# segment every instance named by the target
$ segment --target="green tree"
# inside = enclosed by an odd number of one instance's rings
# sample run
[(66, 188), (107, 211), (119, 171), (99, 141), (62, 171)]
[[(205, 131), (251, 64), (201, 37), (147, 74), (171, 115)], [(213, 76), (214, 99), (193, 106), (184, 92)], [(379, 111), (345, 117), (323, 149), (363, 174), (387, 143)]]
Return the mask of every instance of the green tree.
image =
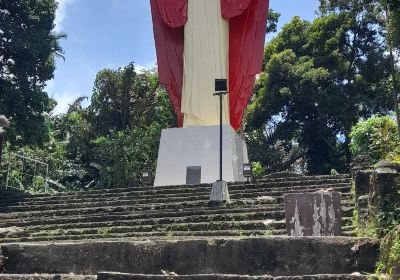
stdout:
[(47, 81), (53, 78), (55, 68), (54, 57), (63, 53), (58, 40), (64, 36), (53, 32), (55, 15), (57, 4), (54, 0), (0, 0), (0, 113), (11, 119), (12, 123), (7, 135), (8, 139), (17, 144), (39, 144), (44, 142), (48, 136), (48, 128), (45, 123), (45, 115), (51, 111), (55, 104), (48, 96), (44, 89)]
[[(388, 61), (380, 35), (381, 27), (376, 18), (375, 10), (356, 6), (357, 10), (348, 11), (337, 8), (325, 10), (321, 4), (322, 15), (311, 23), (296, 17), (288, 24), (280, 32), (265, 48), (265, 70), (258, 81), (255, 95), (249, 107), (246, 119), (246, 132), (251, 145), (249, 150), (252, 160), (262, 161), (268, 167), (275, 157), (259, 159), (257, 155), (261, 151), (270, 151), (276, 155), (279, 165), (286, 168), (300, 161), (303, 169), (310, 173), (329, 173), (331, 169), (346, 171), (351, 157), (349, 146), (351, 129), (360, 117), (367, 117), (377, 112), (387, 112), (391, 105), (387, 97), (390, 96)], [(251, 147), (254, 141), (257, 148), (253, 151)]]
[(99, 72), (96, 78), (90, 106), (84, 110), (80, 103), (84, 98), (77, 99), (69, 109), (67, 114), (60, 119), (59, 124), (60, 130), (64, 131), (64, 136), (67, 140), (67, 158), (72, 160), (83, 168), (90, 175), (86, 181), (94, 180), (98, 187), (120, 187), (134, 184), (140, 178), (141, 170), (155, 170), (161, 129), (176, 126), (175, 120), (166, 91), (159, 87), (157, 74), (149, 71), (137, 73), (132, 62), (126, 66), (116, 70), (105, 69)]
[(273, 33), (277, 32), (277, 24), (281, 15), (280, 13), (276, 12), (272, 9), (269, 9), (268, 14), (266, 26), (266, 32), (269, 33)]

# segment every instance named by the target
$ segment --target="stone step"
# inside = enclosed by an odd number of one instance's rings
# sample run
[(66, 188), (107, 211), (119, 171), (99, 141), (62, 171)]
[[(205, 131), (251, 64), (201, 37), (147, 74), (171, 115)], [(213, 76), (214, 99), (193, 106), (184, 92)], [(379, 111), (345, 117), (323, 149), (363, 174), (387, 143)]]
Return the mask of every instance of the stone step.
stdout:
[[(0, 274), (0, 280), (96, 280), (98, 276), (94, 275), (81, 275), (61, 274)], [(102, 279), (106, 279), (108, 278), (104, 278)]]
[[(63, 222), (61, 221), (84, 222), (107, 221), (111, 219), (134, 219), (170, 217), (178, 217), (194, 215), (230, 214), (265, 211), (283, 211), (283, 205), (275, 204), (259, 204), (255, 205), (243, 205), (239, 207), (236, 205), (227, 205), (219, 207), (208, 206), (204, 207), (179, 209), (164, 209), (163, 211), (153, 210), (136, 211), (128, 208), (127, 211), (115, 211), (111, 207), (109, 212), (96, 211), (86, 213), (83, 208), (81, 212), (71, 213), (69, 212), (64, 215), (58, 216), (56, 220), (54, 217), (55, 211), (50, 211), (47, 216), (45, 212), (39, 215), (40, 212), (30, 212), (18, 213), (6, 216), (8, 214), (3, 214), (0, 222), (0, 226), (23, 226), (29, 224), (33, 224), (31, 225), (46, 223), (44, 224)], [(353, 207), (345, 208), (345, 211), (351, 211)]]
[[(209, 198), (209, 194), (204, 195), (189, 195), (180, 197), (160, 198), (133, 199), (135, 200), (130, 199), (107, 201), (99, 201), (76, 203), (69, 203), (65, 202), (60, 204), (40, 205), (13, 206), (4, 207), (0, 208), (0, 213), (35, 211), (57, 210), (77, 208), (90, 208), (102, 206), (111, 206), (134, 205), (138, 206), (142, 205), (146, 206), (150, 204), (160, 204), (167, 205), (173, 203), (186, 203), (203, 201), (208, 202)], [(255, 195), (249, 192), (248, 194), (244, 194), (239, 197), (233, 194), (231, 196), (232, 200), (256, 199), (264, 195)], [(273, 193), (269, 192), (268, 196), (273, 198), (277, 203), (282, 203), (284, 193), (280, 192)], [(342, 200), (348, 200), (352, 198), (351, 193), (342, 193)], [(310, 190), (305, 190), (302, 192), (313, 192)], [(342, 190), (348, 190), (347, 188)]]
[[(199, 188), (202, 189), (209, 189), (211, 184), (203, 184), (201, 185), (169, 186), (158, 187), (150, 186), (142, 186), (126, 188), (105, 189), (97, 190), (92, 190), (77, 192), (64, 192), (53, 195), (53, 197), (59, 197), (66, 198), (70, 196), (82, 195), (86, 196), (95, 195), (113, 194), (122, 193), (129, 191), (151, 191), (168, 192), (190, 190)], [(298, 186), (314, 185), (314, 186), (330, 184), (351, 183), (351, 178), (332, 178), (328, 176), (328, 177), (321, 179), (316, 179), (313, 177), (306, 177), (308, 178), (303, 180), (289, 181), (265, 182), (253, 183), (238, 183), (230, 184), (229, 188), (233, 190), (237, 189), (256, 188), (266, 188)], [(38, 194), (34, 195), (22, 192), (14, 191), (2, 191), (0, 194), (0, 201), (9, 199), (10, 198), (23, 198), (32, 197), (30, 198), (49, 197), (45, 194)]]
[[(132, 240), (130, 241), (166, 240), (170, 241), (176, 238), (188, 240), (195, 238), (228, 238), (263, 237), (273, 237), (288, 236), (286, 229), (271, 229), (267, 230), (226, 230), (204, 231), (171, 231), (167, 233), (158, 231), (148, 232), (113, 233), (91, 234), (67, 235), (55, 235), (51, 236), (47, 235), (36, 236), (18, 237), (13, 238), (9, 237), (0, 239), (0, 243), (23, 243), (46, 242), (78, 242), (96, 240), (121, 241)], [(356, 231), (352, 227), (348, 227), (348, 230), (342, 232), (341, 237), (356, 237)]]
[[(108, 207), (77, 208), (73, 209), (38, 211), (32, 211), (12, 213), (0, 213), (0, 217), (2, 221), (8, 221), (18, 219), (22, 220), (35, 218), (39, 217), (42, 218), (46, 217), (55, 219), (55, 218), (68, 216), (97, 215), (104, 214), (102, 215), (115, 214), (125, 214), (149, 212), (161, 211), (174, 211), (178, 212), (185, 211), (199, 211), (221, 209), (225, 209), (227, 210), (237, 208), (237, 209), (253, 207), (260, 209), (276, 210), (283, 209), (283, 204), (271, 203), (269, 201), (259, 200), (235, 200), (232, 204), (226, 205), (220, 205), (217, 207), (211, 205), (206, 201), (201, 201), (181, 203), (159, 204), (136, 205), (136, 206), (127, 205)], [(343, 209), (356, 206), (354, 202), (350, 200), (343, 200), (342, 205)]]
[[(263, 223), (267, 229), (269, 225), (274, 226), (284, 223), (284, 213), (283, 212), (257, 213), (248, 213), (244, 215), (217, 215), (201, 215), (173, 218), (165, 218), (139, 219), (113, 220), (102, 222), (71, 223), (47, 225), (31, 226), (25, 227), (23, 231), (30, 233), (40, 231), (45, 231), (75, 229), (102, 228), (113, 228), (123, 226), (141, 226), (145, 225), (149, 226), (151, 225), (158, 226), (158, 229), (168, 226), (175, 226), (181, 224), (218, 223), (216, 222), (236, 222)], [(350, 216), (342, 218), (342, 226), (351, 226), (353, 222), (353, 218)]]
[[(0, 198), (0, 205), (4, 205), (15, 204), (19, 202), (31, 202), (35, 201), (44, 203), (50, 201), (71, 201), (75, 199), (96, 199), (128, 197), (145, 197), (154, 196), (159, 197), (172, 196), (176, 196), (180, 194), (193, 194), (198, 193), (209, 194), (210, 190), (210, 186), (208, 184), (207, 187), (201, 188), (182, 188), (174, 190), (163, 189), (159, 190), (155, 189), (151, 189), (144, 191), (137, 189), (127, 189), (123, 192), (102, 194), (87, 192), (80, 192), (72, 194), (60, 195), (30, 195), (26, 196), (24, 195), (12, 197), (11, 196)], [(314, 190), (325, 189), (340, 187), (347, 187), (351, 188), (351, 183), (329, 183), (331, 184), (309, 185), (302, 185), (278, 187), (273, 187), (269, 188), (261, 185), (252, 185), (246, 186), (242, 185), (235, 188), (232, 185), (229, 189), (232, 194), (239, 193), (266, 192), (272, 191), (285, 193), (288, 192), (300, 192), (304, 189)]]
[[(11, 199), (1, 202), (2, 206), (24, 205), (28, 203), (36, 204), (40, 204), (44, 203), (49, 204), (56, 204), (60, 202), (82, 202), (114, 200), (124, 198), (164, 198), (176, 196), (200, 194), (209, 195), (210, 191), (210, 187), (206, 188), (183, 189), (179, 192), (173, 193), (167, 191), (165, 192), (160, 192), (156, 190), (150, 191), (128, 191), (106, 196), (100, 195), (89, 196), (81, 194), (77, 194), (73, 196), (62, 197), (58, 196), (50, 196), (30, 197), (23, 199)], [(305, 190), (315, 191), (319, 189), (334, 189), (339, 191), (346, 188), (351, 189), (351, 184), (347, 183), (337, 183), (339, 184), (316, 185), (297, 186), (277, 188), (250, 188), (230, 189), (230, 194), (235, 195), (255, 194), (266, 195), (271, 192), (272, 193), (302, 192)]]
[(316, 175), (304, 176), (282, 177), (271, 177), (269, 178), (267, 177), (256, 179), (255, 182), (272, 182), (289, 181), (306, 180), (315, 179), (313, 180), (334, 179), (347, 179), (351, 178), (351, 175), (347, 174), (342, 174), (340, 175)]
[(186, 275), (153, 275), (135, 274), (121, 273), (103, 272), (98, 274), (97, 280), (321, 280), (353, 280), (351, 279), (360, 280), (369, 280), (380, 279), (374, 275), (362, 275), (358, 273), (348, 274), (328, 274), (312, 275), (290, 276), (281, 276), (275, 277), (266, 275), (262, 276), (237, 275), (217, 274), (208, 274)]
[(7, 260), (4, 268), (7, 273), (52, 273), (56, 271), (60, 273), (73, 273), (78, 275), (87, 274), (94, 275), (102, 271), (116, 271), (128, 273), (160, 274), (161, 270), (172, 271), (180, 275), (205, 274), (268, 275), (280, 276), (293, 275), (341, 274), (347, 275), (357, 271), (372, 273), (378, 258), (378, 241), (368, 239), (337, 237), (312, 237), (308, 238), (276, 237), (232, 238), (220, 237), (185, 240), (176, 239), (166, 240), (130, 241), (109, 241), (57, 242), (2, 244), (1, 248), (4, 256)]
[(231, 275), (221, 274), (209, 274), (187, 275), (171, 276), (173, 275), (154, 275), (134, 274), (106, 272), (102, 272), (97, 275), (68, 275), (32, 274), (0, 274), (0, 280), (97, 280), (171, 280), (244, 280), (317, 280), (321, 279), (326, 280), (341, 280), (339, 279), (348, 280), (370, 280), (381, 279), (377, 276), (373, 275), (360, 275), (356, 274), (338, 275), (333, 274), (325, 275), (295, 276), (282, 276), (278, 277), (266, 276)]
[[(150, 223), (136, 224), (135, 221), (127, 221), (124, 223), (115, 222), (105, 227), (93, 225), (88, 225), (81, 228), (77, 227), (57, 228), (52, 230), (38, 227), (34, 230), (26, 229), (4, 236), (0, 236), (2, 238), (46, 237), (67, 236), (69, 237), (74, 236), (99, 235), (110, 236), (117, 234), (126, 234), (125, 237), (132, 235), (133, 236), (141, 235), (144, 233), (157, 233), (156, 236), (167, 236), (174, 232), (200, 232), (199, 236), (206, 236), (213, 232), (217, 231), (224, 232), (234, 231), (238, 236), (242, 235), (244, 231), (262, 232), (262, 235), (271, 235), (286, 234), (286, 225), (284, 220), (248, 220), (244, 221), (226, 221), (198, 222), (192, 223), (188, 222), (184, 222), (173, 224), (154, 224)], [(345, 220), (342, 228), (344, 232), (351, 232), (355, 230), (350, 219)]]
[[(195, 221), (207, 217), (211, 220), (224, 220), (269, 219), (284, 219), (284, 212), (283, 207), (277, 207), (273, 208), (259, 207), (228, 208), (224, 207), (220, 209), (216, 208), (206, 209), (182, 209), (182, 211), (145, 211), (140, 213), (136, 212), (127, 214), (89, 215), (82, 216), (58, 217), (57, 219), (45, 217), (41, 217), (26, 219), (22, 220), (18, 218), (11, 220), (4, 220), (0, 221), (0, 227), (16, 227), (39, 226), (43, 225), (51, 227), (52, 226), (59, 226), (63, 224), (76, 224), (76, 225), (92, 223), (107, 223), (111, 221), (118, 221), (127, 220), (131, 221), (136, 220), (145, 220), (150, 219), (159, 223), (164, 223), (173, 219), (175, 223), (178, 220), (188, 220)], [(343, 207), (342, 212), (342, 217), (352, 217), (354, 207)]]

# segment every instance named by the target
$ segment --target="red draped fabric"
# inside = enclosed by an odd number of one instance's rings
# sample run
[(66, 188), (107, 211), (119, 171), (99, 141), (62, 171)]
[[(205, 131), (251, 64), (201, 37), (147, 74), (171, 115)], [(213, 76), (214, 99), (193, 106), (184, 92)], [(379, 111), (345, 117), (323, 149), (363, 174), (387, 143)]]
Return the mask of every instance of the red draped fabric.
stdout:
[(183, 62), (184, 40), (184, 25), (187, 20), (187, 0), (150, 0), (157, 57), (159, 80), (161, 84), (165, 86), (168, 93), (178, 121), (178, 126), (182, 128), (183, 122), (183, 115), (181, 112), (181, 102), (183, 78)]
[(230, 30), (229, 35), (229, 91), (230, 113), (230, 121), (232, 126), (236, 131), (240, 128), (244, 112), (252, 95), (256, 75), (262, 71), (262, 66), (265, 40), (267, 11), (269, 0), (222, 0), (222, 14), (224, 18), (229, 19), (229, 26)]
[[(240, 128), (244, 111), (251, 96), (256, 76), (262, 70), (262, 66), (267, 12), (269, 0), (221, 0), (222, 17), (229, 19), (229, 77), (230, 119), (232, 127), (236, 130)], [(181, 111), (181, 103), (183, 76), (184, 26), (187, 20), (187, 0), (150, 0), (153, 20), (153, 24), (157, 55), (160, 83), (166, 87), (178, 119), (179, 128), (183, 125), (183, 117)]]

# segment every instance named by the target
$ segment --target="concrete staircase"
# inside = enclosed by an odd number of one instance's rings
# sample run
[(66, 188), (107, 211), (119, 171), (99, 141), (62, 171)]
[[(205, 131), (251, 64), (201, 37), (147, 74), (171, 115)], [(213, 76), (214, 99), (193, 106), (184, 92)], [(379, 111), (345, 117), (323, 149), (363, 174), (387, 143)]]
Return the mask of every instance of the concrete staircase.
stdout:
[[(208, 200), (211, 189), (209, 185), (154, 187), (142, 187), (56, 194), (51, 196), (45, 195), (33, 195), (17, 192), (0, 192), (0, 230), (0, 246), (6, 259), (4, 272), (17, 274), (0, 275), (0, 279), (31, 279), (33, 273), (41, 273), (33, 279), (334, 279), (367, 279), (365, 275), (349, 275), (353, 272), (372, 272), (377, 256), (377, 246), (373, 240), (352, 238), (355, 234), (352, 222), (352, 215), (355, 205), (351, 195), (351, 177), (343, 175), (337, 176), (312, 176), (267, 178), (251, 183), (230, 184), (229, 189), (232, 201), (229, 205), (211, 205)], [(348, 237), (312, 238), (296, 238), (284, 237), (286, 233), (284, 217), (283, 193), (311, 192), (332, 189), (342, 193), (343, 235)], [(160, 275), (163, 268), (181, 275)], [(98, 273), (102, 271), (111, 271), (119, 273)]]

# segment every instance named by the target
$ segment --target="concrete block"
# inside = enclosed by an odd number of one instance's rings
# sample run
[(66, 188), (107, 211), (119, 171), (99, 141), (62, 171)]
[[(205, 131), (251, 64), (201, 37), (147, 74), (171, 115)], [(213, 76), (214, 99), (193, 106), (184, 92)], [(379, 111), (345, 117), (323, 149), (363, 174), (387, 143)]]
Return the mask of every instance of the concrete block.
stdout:
[[(187, 168), (191, 166), (201, 166), (201, 183), (214, 183), (219, 177), (219, 126), (206, 126), (204, 127), (181, 128), (165, 129), (162, 132), (158, 156), (155, 180), (155, 186), (182, 185), (186, 185), (186, 178)], [(245, 143), (230, 125), (223, 125), (223, 181), (230, 182), (247, 181), (242, 172), (243, 163), (248, 163), (247, 147)]]
[(290, 236), (340, 236), (342, 232), (341, 227), (341, 205), (340, 200), (341, 196), (339, 192), (316, 192), (314, 193), (286, 194), (284, 197), (285, 212), (287, 231)]
[(213, 202), (225, 202), (230, 203), (230, 198), (229, 194), (228, 187), (227, 183), (223, 181), (217, 181), (212, 184), (212, 189), (210, 197), (210, 201)]

